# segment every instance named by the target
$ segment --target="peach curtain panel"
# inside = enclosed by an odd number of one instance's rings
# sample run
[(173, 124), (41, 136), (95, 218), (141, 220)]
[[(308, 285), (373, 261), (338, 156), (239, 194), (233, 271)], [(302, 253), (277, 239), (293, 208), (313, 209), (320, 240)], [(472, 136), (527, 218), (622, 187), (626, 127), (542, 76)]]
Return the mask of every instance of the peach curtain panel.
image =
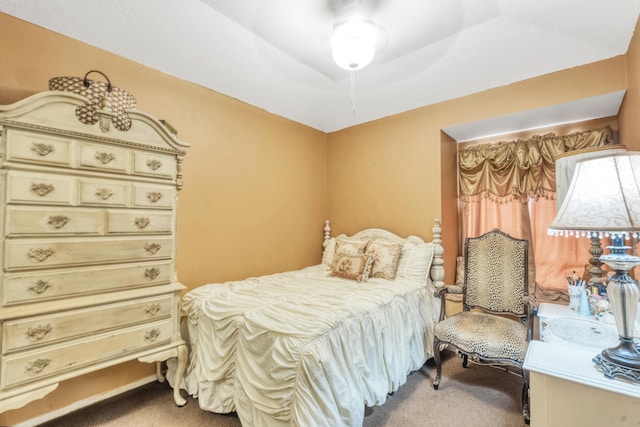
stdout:
[(531, 293), (541, 300), (554, 300), (566, 298), (566, 282), (563, 278), (576, 270), (581, 276), (589, 259), (590, 239), (560, 238), (547, 235), (547, 228), (554, 219), (556, 211), (555, 194), (556, 190), (555, 169), (555, 158), (559, 155), (571, 151), (613, 144), (612, 129), (608, 126), (600, 129), (580, 132), (562, 136), (551, 134), (533, 137), (529, 139), (474, 146), (459, 151), (460, 196), (462, 209), (462, 237), (476, 237), (497, 227), (515, 237), (530, 240), (529, 260)]

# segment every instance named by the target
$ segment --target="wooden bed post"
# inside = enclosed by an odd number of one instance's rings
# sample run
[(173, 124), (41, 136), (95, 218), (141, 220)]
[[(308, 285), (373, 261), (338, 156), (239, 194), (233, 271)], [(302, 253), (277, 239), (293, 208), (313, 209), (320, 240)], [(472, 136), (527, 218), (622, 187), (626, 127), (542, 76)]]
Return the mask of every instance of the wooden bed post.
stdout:
[(439, 217), (434, 219), (435, 224), (432, 230), (433, 234), (434, 255), (431, 268), (430, 275), (432, 281), (437, 290), (444, 286), (444, 278), (445, 274), (443, 257), (444, 249), (442, 245), (441, 234), (442, 231)]
[(324, 237), (322, 245), (323, 249), (325, 249), (331, 237), (331, 229), (329, 220), (325, 220), (324, 231)]

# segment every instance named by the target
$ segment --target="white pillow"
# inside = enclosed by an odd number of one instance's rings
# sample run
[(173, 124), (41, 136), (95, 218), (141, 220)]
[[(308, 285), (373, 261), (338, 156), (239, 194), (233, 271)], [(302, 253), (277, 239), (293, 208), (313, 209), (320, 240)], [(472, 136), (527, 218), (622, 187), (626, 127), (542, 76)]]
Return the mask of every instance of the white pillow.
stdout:
[(396, 276), (408, 278), (420, 281), (425, 281), (429, 274), (431, 265), (433, 258), (433, 245), (432, 241), (427, 243), (404, 243), (398, 264), (398, 267)]

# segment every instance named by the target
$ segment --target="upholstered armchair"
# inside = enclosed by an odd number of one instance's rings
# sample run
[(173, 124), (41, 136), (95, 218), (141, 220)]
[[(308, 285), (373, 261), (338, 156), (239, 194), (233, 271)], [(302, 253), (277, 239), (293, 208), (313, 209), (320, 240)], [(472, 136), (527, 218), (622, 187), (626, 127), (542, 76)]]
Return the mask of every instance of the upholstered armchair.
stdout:
[[(443, 313), (435, 328), (434, 347), (434, 358), (436, 366), (436, 376), (433, 382), (434, 389), (438, 389), (442, 374), (441, 351), (447, 348), (457, 352), (463, 359), (463, 365), (466, 369), (469, 359), (474, 363), (498, 367), (521, 376), (523, 381), (522, 394), (523, 413), (526, 423), (529, 424), (529, 375), (522, 367), (529, 342), (533, 334), (533, 316), (535, 312), (528, 295), (528, 241), (514, 238), (497, 228), (478, 237), (466, 239), (464, 258), (464, 281), (462, 289), (463, 312), (444, 318)], [(449, 290), (446, 287), (441, 290), (442, 299)], [(457, 287), (451, 291), (460, 292)]]

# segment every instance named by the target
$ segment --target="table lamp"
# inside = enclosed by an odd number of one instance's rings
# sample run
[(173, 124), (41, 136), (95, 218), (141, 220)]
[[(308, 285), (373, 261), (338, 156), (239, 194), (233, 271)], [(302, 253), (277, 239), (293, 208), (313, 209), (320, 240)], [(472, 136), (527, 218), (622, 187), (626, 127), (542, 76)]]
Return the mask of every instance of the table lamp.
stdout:
[[(608, 145), (572, 150), (561, 154), (555, 157), (556, 199), (556, 205), (558, 209), (561, 206), (569, 188), (575, 167), (576, 162), (590, 158), (599, 157), (613, 153), (622, 152), (626, 151), (626, 146), (619, 144), (608, 144)], [(588, 251), (590, 255), (589, 262), (589, 268), (585, 275), (588, 285), (598, 285), (605, 284), (608, 280), (606, 271), (601, 268), (603, 263), (599, 257), (605, 252), (602, 248), (600, 236), (592, 235), (590, 239), (591, 243)]]
[(611, 237), (612, 245), (607, 247), (611, 252), (600, 257), (601, 261), (608, 265), (615, 273), (608, 281), (607, 292), (615, 320), (619, 338), (619, 345), (605, 349), (593, 359), (597, 369), (601, 370), (607, 378), (621, 378), (635, 383), (640, 382), (640, 352), (634, 341), (634, 327), (640, 292), (637, 283), (627, 272), (640, 263), (640, 258), (626, 253), (631, 246), (625, 246), (625, 240), (638, 237), (640, 233), (640, 152), (627, 151), (578, 161), (568, 191), (548, 232), (553, 235), (584, 237)]

